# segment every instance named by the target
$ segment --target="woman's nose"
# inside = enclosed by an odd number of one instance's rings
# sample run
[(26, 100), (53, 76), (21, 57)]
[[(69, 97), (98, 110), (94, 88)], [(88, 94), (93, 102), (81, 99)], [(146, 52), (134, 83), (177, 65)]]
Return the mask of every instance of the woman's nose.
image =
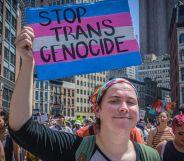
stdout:
[(120, 104), (119, 110), (120, 112), (127, 113), (128, 111), (128, 107), (126, 102), (124, 102)]

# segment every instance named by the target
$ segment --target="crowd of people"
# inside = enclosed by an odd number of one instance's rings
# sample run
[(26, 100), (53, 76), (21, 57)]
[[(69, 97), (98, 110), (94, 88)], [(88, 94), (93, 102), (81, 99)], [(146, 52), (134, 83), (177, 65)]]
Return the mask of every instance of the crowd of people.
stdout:
[[(3, 119), (0, 119), (0, 155), (1, 161), (40, 161), (38, 160), (47, 161), (162, 161), (184, 161), (184, 114), (179, 114), (173, 117), (172, 124), (167, 124), (170, 119), (168, 113), (164, 111), (159, 114), (158, 119), (158, 125), (154, 126), (140, 118), (139, 120), (139, 103), (137, 91), (133, 84), (127, 80), (122, 78), (117, 78), (110, 80), (103, 85), (98, 87), (92, 95), (92, 106), (95, 116), (94, 120), (90, 118), (82, 122), (79, 119), (74, 122), (65, 119), (64, 115), (57, 113), (53, 118), (49, 118), (48, 124), (40, 124), (32, 118), (33, 74), (34, 76), (34, 62), (32, 54), (32, 44), (34, 37), (34, 31), (29, 27), (25, 27), (16, 39), (16, 46), (17, 52), (22, 56), (22, 64), (12, 97), (8, 122), (8, 129)], [(7, 154), (12, 157), (7, 159)]]

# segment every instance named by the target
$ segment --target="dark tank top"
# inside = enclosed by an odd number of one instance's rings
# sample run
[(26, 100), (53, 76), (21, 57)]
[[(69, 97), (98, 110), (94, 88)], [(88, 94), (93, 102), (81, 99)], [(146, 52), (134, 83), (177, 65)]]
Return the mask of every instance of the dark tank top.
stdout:
[(184, 161), (184, 153), (177, 151), (173, 144), (173, 141), (168, 141), (165, 146), (165, 149), (163, 155), (163, 161)]

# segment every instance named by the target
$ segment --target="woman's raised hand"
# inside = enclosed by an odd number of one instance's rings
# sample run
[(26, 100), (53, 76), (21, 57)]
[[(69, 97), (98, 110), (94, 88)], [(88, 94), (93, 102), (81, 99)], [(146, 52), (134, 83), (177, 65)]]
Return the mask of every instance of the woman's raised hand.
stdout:
[(32, 50), (33, 40), (35, 36), (34, 37), (34, 32), (32, 28), (30, 27), (25, 26), (21, 32), (17, 37), (15, 42), (17, 51), (20, 55), (23, 61), (23, 62), (27, 63), (32, 62), (30, 63), (34, 62), (33, 59)]

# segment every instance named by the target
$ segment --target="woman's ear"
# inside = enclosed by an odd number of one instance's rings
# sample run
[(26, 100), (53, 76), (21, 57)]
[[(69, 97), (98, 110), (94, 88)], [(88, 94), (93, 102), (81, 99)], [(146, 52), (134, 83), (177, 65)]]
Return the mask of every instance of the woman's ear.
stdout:
[(96, 118), (99, 118), (100, 116), (100, 106), (98, 104), (95, 109), (95, 114)]

